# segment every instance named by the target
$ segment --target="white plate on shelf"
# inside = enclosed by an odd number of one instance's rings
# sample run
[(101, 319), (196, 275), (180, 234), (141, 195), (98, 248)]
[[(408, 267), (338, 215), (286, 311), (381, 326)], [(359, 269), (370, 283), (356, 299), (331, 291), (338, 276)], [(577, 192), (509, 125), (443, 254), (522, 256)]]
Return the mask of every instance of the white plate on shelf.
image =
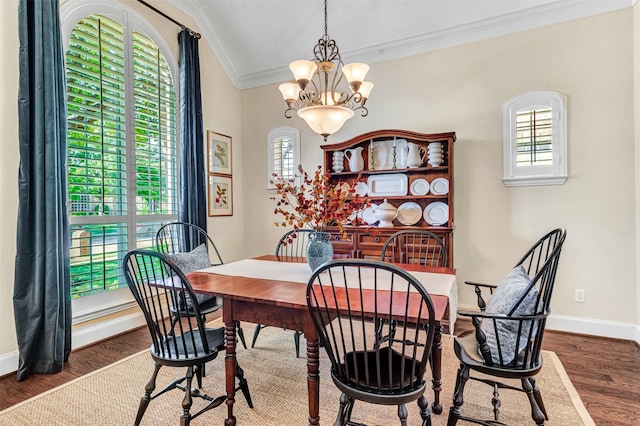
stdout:
[(404, 225), (410, 226), (415, 224), (421, 219), (422, 215), (422, 210), (421, 206), (417, 203), (413, 202), (405, 202), (398, 207), (398, 213), (397, 217), (398, 221)]
[(426, 179), (420, 178), (413, 181), (410, 187), (410, 192), (412, 195), (416, 195), (420, 196), (428, 194), (430, 188), (430, 184), (429, 183)]
[(445, 178), (441, 177), (435, 179), (431, 182), (430, 189), (432, 194), (437, 195), (445, 195), (449, 193), (449, 181)]
[(433, 226), (436, 226), (444, 224), (448, 221), (449, 215), (449, 208), (447, 204), (442, 202), (434, 202), (427, 205), (424, 211), (424, 218), (427, 223)]
[(407, 195), (408, 185), (408, 179), (406, 174), (398, 173), (394, 173), (390, 174), (370, 175), (367, 180), (368, 194), (370, 197), (383, 196), (402, 196)]
[(368, 191), (368, 187), (366, 183), (364, 182), (357, 182), (354, 187), (355, 193), (361, 197), (365, 197), (367, 195)]
[(377, 206), (376, 204), (372, 203), (370, 207), (365, 208), (362, 214), (362, 217), (363, 221), (370, 225), (372, 225), (379, 220), (375, 217), (374, 210)]

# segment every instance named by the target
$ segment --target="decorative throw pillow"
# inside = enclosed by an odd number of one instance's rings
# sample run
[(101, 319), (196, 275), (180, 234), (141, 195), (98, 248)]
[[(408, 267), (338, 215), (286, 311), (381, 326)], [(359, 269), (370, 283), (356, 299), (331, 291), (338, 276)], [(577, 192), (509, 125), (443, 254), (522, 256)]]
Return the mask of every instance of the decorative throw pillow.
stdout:
[[(490, 348), (493, 362), (499, 364), (498, 340), (495, 333), (497, 329), (504, 364), (510, 364), (514, 359), (527, 345), (527, 339), (531, 325), (530, 321), (524, 322), (519, 342), (517, 342), (517, 352), (516, 345), (519, 321), (495, 320), (496, 325), (494, 329), (494, 320), (484, 319), (481, 327), (487, 338), (487, 343)], [(529, 276), (522, 266), (517, 266), (503, 279), (492, 295), (486, 308), (486, 313), (508, 314), (531, 283)], [(536, 313), (536, 303), (538, 292), (537, 287), (532, 287), (523, 301), (514, 312), (514, 316), (527, 315), (532, 315)]]
[[(168, 258), (175, 263), (182, 272), (186, 274), (186, 273), (210, 267), (211, 263), (208, 253), (206, 244), (201, 244), (190, 252), (181, 252), (167, 255)], [(210, 295), (196, 294), (197, 303), (201, 304), (215, 297)], [(192, 304), (190, 299), (188, 296), (186, 301), (187, 305), (187, 308), (191, 308)]]

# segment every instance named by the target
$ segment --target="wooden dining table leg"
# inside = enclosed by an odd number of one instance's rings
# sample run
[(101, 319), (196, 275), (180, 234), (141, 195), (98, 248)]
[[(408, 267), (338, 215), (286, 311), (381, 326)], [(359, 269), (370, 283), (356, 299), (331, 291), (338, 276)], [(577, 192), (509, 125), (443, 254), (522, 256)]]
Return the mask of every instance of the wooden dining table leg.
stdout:
[(225, 325), (225, 383), (227, 398), (226, 402), (228, 413), (223, 425), (228, 426), (236, 426), (236, 419), (233, 413), (233, 407), (235, 400), (235, 389), (236, 357), (236, 325), (233, 316), (233, 301), (230, 299), (223, 299), (223, 318)]
[(309, 415), (308, 417), (309, 425), (319, 425), (319, 396), (320, 389), (319, 364), (319, 348), (317, 335), (311, 319), (309, 315), (305, 315), (303, 330), (307, 344), (307, 371), (308, 403)]
[(441, 325), (437, 324), (435, 328), (434, 333), (434, 338), (432, 346), (431, 358), (432, 374), (432, 383), (434, 394), (434, 399), (432, 403), (432, 411), (436, 414), (442, 414), (443, 408), (440, 399), (440, 393), (442, 389), (442, 353), (441, 330)]

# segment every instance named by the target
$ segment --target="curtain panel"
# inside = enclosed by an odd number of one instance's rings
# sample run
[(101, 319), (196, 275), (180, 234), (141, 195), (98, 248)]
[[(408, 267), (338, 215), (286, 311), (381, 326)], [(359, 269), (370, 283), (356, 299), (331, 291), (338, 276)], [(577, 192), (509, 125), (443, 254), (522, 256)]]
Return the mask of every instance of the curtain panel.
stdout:
[(19, 113), (19, 201), (13, 303), (19, 354), (18, 381), (24, 380), (32, 373), (55, 373), (61, 371), (71, 352), (71, 315), (69, 249), (69, 231), (66, 201), (66, 96), (64, 58), (60, 29), (58, 0), (19, 0), (19, 65), (20, 69), (18, 109)]
[[(205, 230), (207, 229), (206, 181), (205, 175), (203, 124), (201, 96), (200, 68), (199, 63), (198, 39), (191, 34), (188, 29), (184, 29), (178, 34), (180, 53), (179, 59), (181, 91), (180, 111), (181, 117), (180, 144), (180, 165), (179, 220), (196, 225)], [(204, 241), (186, 241), (186, 247), (193, 248)]]

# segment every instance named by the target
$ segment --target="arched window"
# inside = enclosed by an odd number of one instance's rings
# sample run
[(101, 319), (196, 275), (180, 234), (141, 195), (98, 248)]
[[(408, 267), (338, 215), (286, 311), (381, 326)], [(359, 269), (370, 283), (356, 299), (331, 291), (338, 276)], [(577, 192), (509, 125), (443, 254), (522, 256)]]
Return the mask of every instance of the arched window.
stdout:
[(506, 186), (546, 185), (557, 184), (563, 184), (567, 178), (567, 141), (566, 112), (566, 96), (556, 92), (548, 91), (537, 91), (523, 94), (505, 103), (503, 110), (503, 135), (504, 175), (503, 181)]
[(131, 249), (153, 246), (156, 229), (163, 223), (177, 219), (178, 173), (178, 140), (176, 75), (177, 63), (172, 57), (157, 32), (132, 11), (117, 2), (83, 2), (70, 0), (61, 8), (66, 56), (68, 137), (68, 153), (67, 162), (71, 251), (72, 296), (76, 298), (126, 286), (122, 273), (122, 257)]
[(273, 189), (276, 187), (271, 183), (274, 173), (282, 178), (295, 180), (299, 178), (297, 171), (298, 166), (300, 163), (300, 133), (298, 129), (291, 127), (283, 126), (275, 129), (270, 132), (267, 137), (267, 154), (268, 162), (267, 169), (268, 173), (267, 178), (267, 189)]

